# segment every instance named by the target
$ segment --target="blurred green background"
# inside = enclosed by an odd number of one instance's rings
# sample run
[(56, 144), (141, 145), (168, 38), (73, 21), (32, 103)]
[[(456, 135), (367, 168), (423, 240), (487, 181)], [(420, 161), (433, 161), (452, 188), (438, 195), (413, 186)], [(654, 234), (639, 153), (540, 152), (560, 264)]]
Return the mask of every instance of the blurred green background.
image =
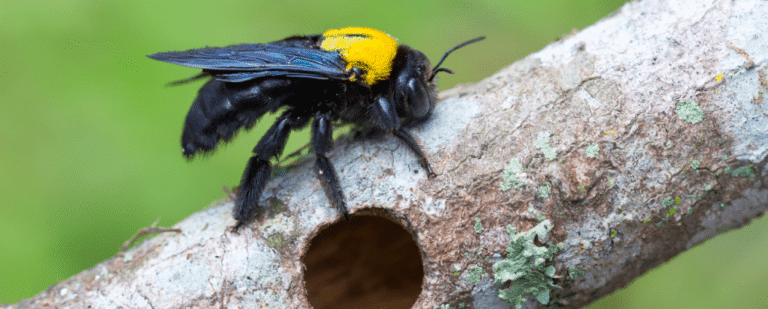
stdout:
[[(626, 1), (433, 1), (343, 1), (333, 2), (223, 1), (194, 3), (187, 1), (3, 1), (0, 5), (0, 198), (0, 303), (14, 303), (113, 256), (124, 241), (159, 217), (161, 226), (170, 226), (224, 196), (221, 187), (236, 185), (253, 146), (272, 121), (264, 119), (253, 131), (220, 148), (214, 156), (187, 162), (181, 155), (179, 140), (184, 117), (202, 82), (176, 87), (163, 87), (168, 82), (190, 77), (199, 71), (154, 61), (144, 56), (156, 52), (277, 40), (290, 35), (319, 33), (330, 28), (361, 26), (379, 28), (436, 60), (445, 50), (466, 39), (485, 34), (489, 39), (453, 54), (444, 65), (458, 73), (441, 75), (441, 89), (479, 80), (570, 32), (573, 28), (582, 29), (617, 9)], [(764, 218), (743, 229), (713, 239), (643, 276), (630, 286), (595, 303), (594, 307), (727, 307), (736, 308), (768, 304), (765, 291), (768, 284), (768, 223)], [(286, 153), (307, 141), (307, 134), (294, 134)]]

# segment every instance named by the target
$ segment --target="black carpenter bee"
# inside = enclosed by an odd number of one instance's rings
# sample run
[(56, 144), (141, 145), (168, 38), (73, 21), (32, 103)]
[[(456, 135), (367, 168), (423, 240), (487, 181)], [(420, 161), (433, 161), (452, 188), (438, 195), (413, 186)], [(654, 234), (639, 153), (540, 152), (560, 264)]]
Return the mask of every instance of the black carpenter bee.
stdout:
[(182, 136), (182, 152), (190, 160), (196, 153), (206, 153), (214, 150), (220, 141), (228, 142), (242, 127), (250, 129), (258, 119), (268, 112), (274, 112), (283, 107), (284, 111), (257, 144), (243, 174), (234, 207), (235, 231), (255, 216), (260, 196), (271, 174), (270, 159), (281, 155), (290, 131), (306, 127), (312, 118), (311, 143), (315, 152), (317, 173), (330, 202), (349, 220), (345, 199), (333, 166), (326, 156), (331, 146), (332, 123), (351, 124), (360, 129), (376, 129), (391, 133), (412, 151), (431, 179), (435, 176), (418, 143), (406, 129), (429, 118), (436, 102), (435, 74), (439, 72), (454, 73), (448, 69), (439, 67), (448, 54), (461, 47), (485, 39), (481, 37), (460, 44), (447, 52), (433, 69), (424, 53), (404, 45), (398, 45), (395, 39), (376, 29), (351, 27), (331, 30), (317, 35), (289, 37), (283, 40), (262, 44), (243, 44), (224, 47), (209, 47), (184, 51), (159, 53), (147, 56), (156, 60), (204, 70), (201, 74), (178, 83), (182, 83), (209, 76), (213, 78), (202, 86), (187, 115)]

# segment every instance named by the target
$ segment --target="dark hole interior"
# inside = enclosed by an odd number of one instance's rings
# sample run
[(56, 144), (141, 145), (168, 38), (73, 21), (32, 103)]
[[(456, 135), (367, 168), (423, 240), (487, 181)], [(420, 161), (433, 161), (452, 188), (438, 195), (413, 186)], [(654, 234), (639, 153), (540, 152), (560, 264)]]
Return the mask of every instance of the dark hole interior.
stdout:
[(422, 261), (417, 245), (408, 231), (394, 222), (379, 216), (364, 215), (352, 217), (350, 222), (343, 220), (322, 230), (312, 239), (307, 252), (303, 258), (305, 266), (305, 279), (309, 302), (315, 309), (328, 308), (411, 308), (420, 294), (423, 277)]

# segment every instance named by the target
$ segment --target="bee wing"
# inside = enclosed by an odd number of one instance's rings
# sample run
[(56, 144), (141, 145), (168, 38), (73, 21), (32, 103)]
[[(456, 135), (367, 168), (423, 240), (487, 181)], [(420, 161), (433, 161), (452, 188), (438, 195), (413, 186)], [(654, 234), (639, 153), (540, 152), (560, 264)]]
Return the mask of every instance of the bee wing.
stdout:
[(199, 69), (219, 80), (230, 82), (240, 82), (262, 77), (295, 77), (299, 78), (348, 80), (349, 76), (346, 70), (346, 64), (338, 53), (302, 47), (297, 47), (268, 44), (242, 44), (225, 47), (209, 47), (184, 51), (159, 53), (147, 56), (153, 59), (165, 62)]

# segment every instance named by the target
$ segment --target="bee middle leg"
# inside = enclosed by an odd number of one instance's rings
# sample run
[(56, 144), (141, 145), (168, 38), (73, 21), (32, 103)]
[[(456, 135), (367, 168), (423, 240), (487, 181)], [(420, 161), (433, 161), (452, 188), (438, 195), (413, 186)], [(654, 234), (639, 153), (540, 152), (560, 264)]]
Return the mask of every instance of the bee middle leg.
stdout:
[(326, 156), (326, 154), (330, 148), (331, 144), (332, 132), (331, 118), (328, 113), (320, 112), (315, 113), (315, 119), (312, 125), (312, 143), (316, 156), (316, 165), (318, 176), (324, 188), (326, 195), (329, 200), (331, 205), (337, 208), (345, 217), (347, 221), (351, 221), (344, 199), (344, 195), (339, 182), (337, 174), (332, 164)]
[(258, 202), (263, 190), (271, 175), (271, 166), (269, 160), (273, 157), (279, 157), (283, 151), (288, 137), (291, 130), (303, 128), (309, 121), (312, 115), (301, 115), (291, 109), (284, 112), (277, 120), (257, 144), (253, 151), (256, 154), (250, 158), (241, 180), (240, 188), (235, 203), (234, 214), (237, 224), (232, 228), (235, 232), (252, 218), (256, 213)]

